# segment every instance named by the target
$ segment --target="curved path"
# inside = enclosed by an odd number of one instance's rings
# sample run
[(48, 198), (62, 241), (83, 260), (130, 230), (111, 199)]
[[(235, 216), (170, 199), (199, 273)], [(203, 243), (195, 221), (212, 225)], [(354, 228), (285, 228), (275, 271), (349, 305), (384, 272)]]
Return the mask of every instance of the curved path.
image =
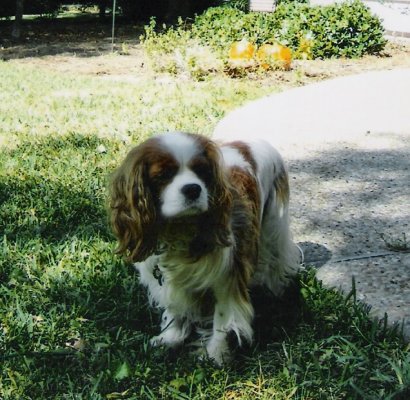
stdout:
[(242, 139), (264, 139), (273, 144), (288, 162), (291, 187), (291, 213), (294, 238), (305, 249), (306, 263), (319, 267), (318, 276), (328, 287), (338, 287), (349, 293), (354, 275), (358, 298), (369, 304), (375, 316), (382, 318), (387, 312), (390, 322), (402, 324), (405, 335), (410, 339), (410, 83), (410, 69), (366, 73), (334, 79), (290, 90), (254, 101), (227, 115), (216, 127), (214, 137), (221, 140)]

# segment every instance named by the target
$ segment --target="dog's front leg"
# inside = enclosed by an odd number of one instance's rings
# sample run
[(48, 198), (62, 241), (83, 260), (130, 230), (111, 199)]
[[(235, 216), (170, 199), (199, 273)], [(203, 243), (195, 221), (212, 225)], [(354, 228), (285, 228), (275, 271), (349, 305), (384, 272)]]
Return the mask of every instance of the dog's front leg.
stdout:
[(218, 365), (228, 362), (230, 358), (230, 354), (227, 337), (229, 332), (234, 332), (238, 340), (240, 346), (243, 338), (251, 344), (253, 333), (251, 323), (253, 316), (253, 309), (249, 297), (248, 292), (240, 289), (241, 287), (235, 279), (228, 280), (218, 289), (214, 290), (214, 295), (216, 300), (213, 321), (213, 329), (212, 334), (207, 344), (206, 349), (209, 357), (215, 360)]
[(228, 362), (230, 357), (228, 344), (227, 340), (227, 336), (229, 328), (229, 324), (232, 317), (229, 311), (229, 307), (225, 304), (220, 301), (216, 303), (215, 308), (213, 319), (213, 331), (211, 337), (208, 342), (206, 348), (208, 356), (215, 361), (216, 364), (221, 365), (224, 363)]
[(176, 316), (168, 310), (164, 310), (162, 317), (161, 326), (161, 333), (151, 339), (151, 344), (155, 346), (164, 345), (168, 347), (176, 347), (182, 344), (187, 337), (189, 336), (191, 328), (189, 322), (185, 319)]

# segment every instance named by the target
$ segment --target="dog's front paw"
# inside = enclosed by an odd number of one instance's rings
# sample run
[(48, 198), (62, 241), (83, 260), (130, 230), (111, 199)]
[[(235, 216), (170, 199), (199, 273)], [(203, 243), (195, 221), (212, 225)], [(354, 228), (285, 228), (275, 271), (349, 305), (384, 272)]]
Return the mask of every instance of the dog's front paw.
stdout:
[(219, 366), (221, 366), (229, 362), (231, 358), (228, 345), (226, 339), (222, 340), (211, 339), (206, 348), (208, 356), (211, 359)]
[(155, 336), (150, 339), (150, 345), (154, 347), (158, 347), (164, 344), (164, 341), (162, 335), (157, 335), (159, 336)]
[(171, 348), (176, 347), (183, 344), (186, 335), (179, 329), (171, 327), (159, 335), (154, 337), (150, 339), (150, 344), (155, 347), (164, 345)]

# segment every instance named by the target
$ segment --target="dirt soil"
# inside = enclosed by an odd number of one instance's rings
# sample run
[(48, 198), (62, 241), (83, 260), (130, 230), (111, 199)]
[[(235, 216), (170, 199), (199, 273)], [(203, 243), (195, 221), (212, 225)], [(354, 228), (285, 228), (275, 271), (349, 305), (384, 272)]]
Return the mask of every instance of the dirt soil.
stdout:
[[(15, 64), (28, 64), (63, 73), (72, 73), (83, 75), (103, 76), (107, 78), (129, 81), (139, 79), (149, 71), (139, 40), (143, 29), (141, 25), (122, 24), (116, 29), (114, 53), (111, 40), (111, 26), (109, 21), (102, 23), (95, 20), (78, 20), (74, 23), (63, 21), (50, 21), (46, 21), (26, 23), (23, 40), (18, 43), (12, 41), (9, 34), (11, 30), (11, 23), (7, 21), (0, 21), (0, 59)], [(375, 56), (369, 56), (359, 59), (339, 59), (306, 61), (294, 60), (291, 72), (279, 71), (271, 72), (263, 76), (259, 75), (250, 78), (277, 84), (283, 87), (296, 86), (323, 79), (373, 70), (388, 69), (403, 67), (410, 68), (410, 40), (397, 40), (389, 42), (382, 54)]]

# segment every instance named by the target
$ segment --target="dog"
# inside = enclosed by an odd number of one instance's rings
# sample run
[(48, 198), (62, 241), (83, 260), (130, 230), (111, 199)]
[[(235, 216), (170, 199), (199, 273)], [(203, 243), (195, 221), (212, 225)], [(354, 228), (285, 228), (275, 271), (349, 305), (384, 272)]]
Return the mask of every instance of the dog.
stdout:
[(140, 283), (147, 288), (150, 304), (162, 310), (161, 333), (150, 340), (152, 345), (179, 346), (189, 337), (194, 327), (200, 327), (210, 321), (212, 328), (206, 333), (200, 334), (208, 356), (220, 365), (230, 360), (228, 335), (233, 333), (241, 346), (243, 340), (250, 343), (253, 337), (252, 320), (255, 313), (248, 294), (251, 287), (264, 285), (279, 297), (290, 281), (297, 273), (299, 265), (299, 251), (291, 238), (288, 213), (289, 187), (287, 171), (279, 153), (267, 142), (246, 143), (241, 141), (218, 144), (204, 136), (178, 132), (155, 135), (131, 150), (112, 176), (109, 209), (113, 231), (118, 239), (118, 252), (134, 263), (140, 275)]

